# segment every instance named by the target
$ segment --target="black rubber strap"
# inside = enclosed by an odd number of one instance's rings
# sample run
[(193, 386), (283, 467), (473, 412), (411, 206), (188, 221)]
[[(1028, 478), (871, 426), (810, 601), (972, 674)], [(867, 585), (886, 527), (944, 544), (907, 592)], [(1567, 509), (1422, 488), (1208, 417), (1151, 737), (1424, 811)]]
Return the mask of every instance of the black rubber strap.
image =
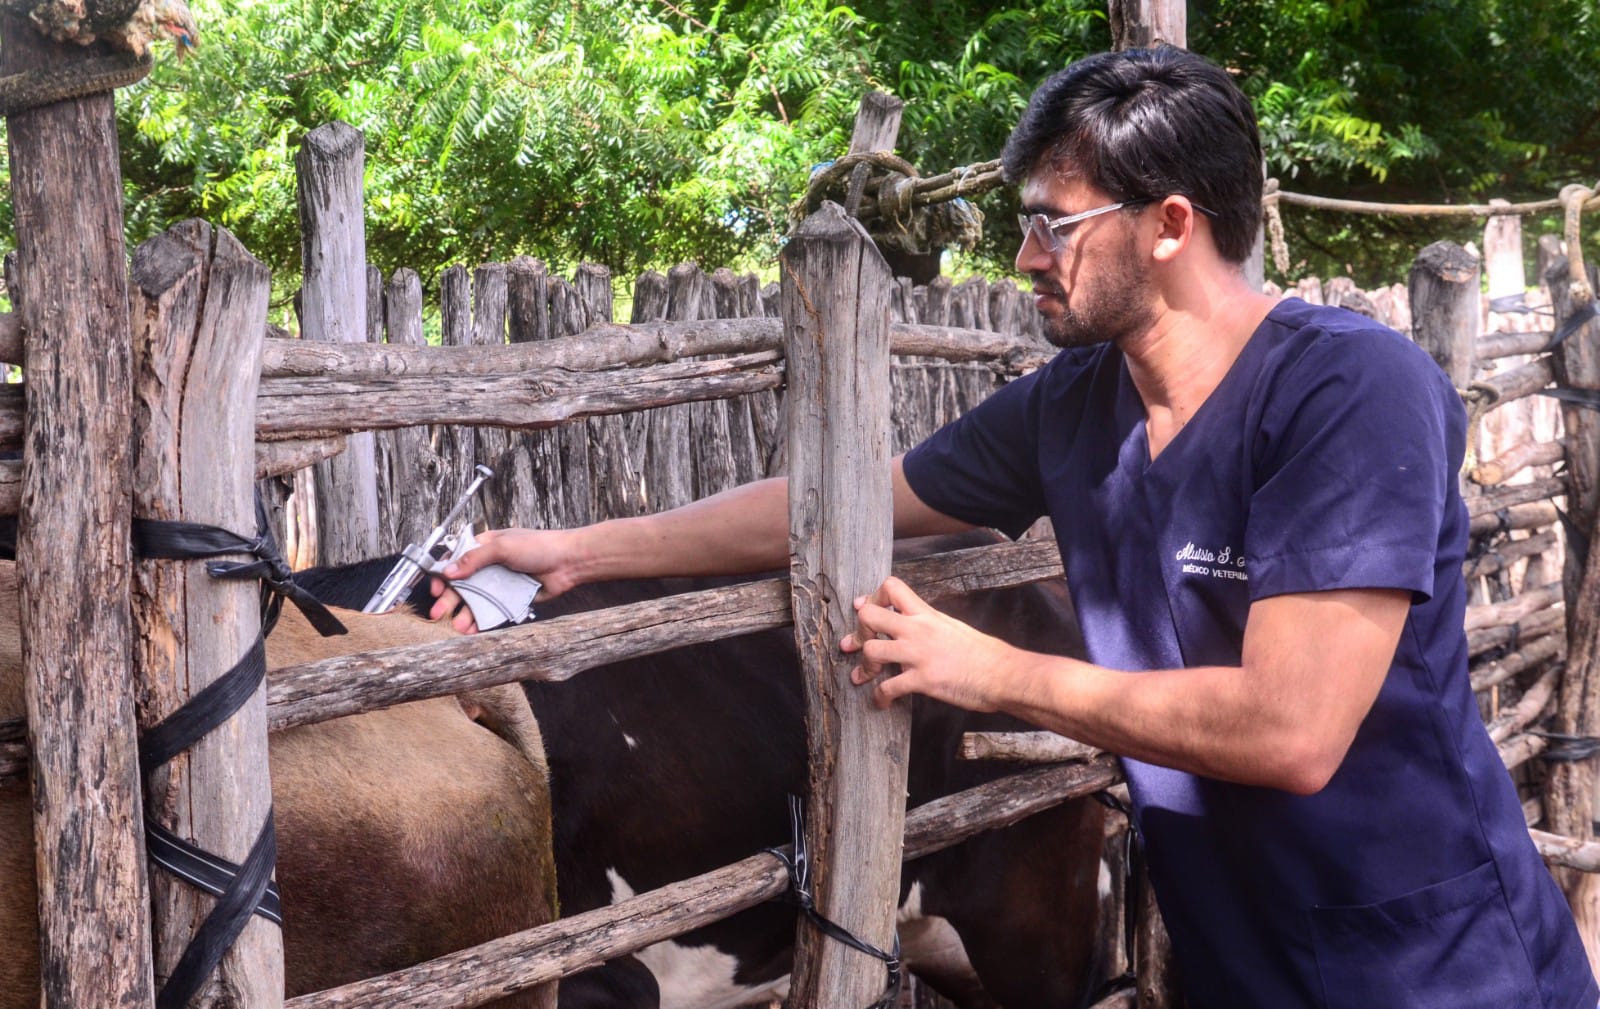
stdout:
[(156, 1009), (183, 1009), (200, 989), (259, 908), (270, 884), (276, 858), (276, 842), (272, 816), (269, 808), (265, 822), (240, 870), (197, 930), (156, 999)]
[(275, 625), (284, 597), (292, 601), (323, 636), (345, 634), (347, 629), (316, 597), (295, 582), (292, 571), (281, 555), (272, 536), (265, 508), (258, 497), (256, 504), (258, 526), (256, 538), (248, 539), (218, 527), (189, 522), (134, 519), (131, 531), (135, 556), (148, 559), (202, 559), (242, 553), (252, 555), (255, 560), (226, 562), (214, 561), (206, 566), (209, 575), (223, 579), (260, 579), (263, 584), (262, 616), (265, 634)]
[(265, 679), (264, 639), (258, 636), (244, 657), (223, 675), (189, 698), (187, 702), (139, 736), (140, 768), (146, 775), (186, 750), (211, 731), (225, 722), (255, 693)]
[(1560, 346), (1565, 340), (1591, 320), (1600, 314), (1600, 305), (1591, 299), (1566, 318), (1554, 332), (1551, 339), (1540, 351), (1545, 352), (1553, 350)]
[(792, 794), (789, 798), (793, 855), (778, 848), (763, 849), (783, 862), (790, 876), (791, 895), (807, 918), (826, 936), (884, 962), (887, 970), (887, 982), (884, 995), (868, 1009), (889, 1009), (898, 998), (903, 982), (900, 940), (896, 932), (892, 953), (887, 953), (850, 932), (817, 911), (811, 890), (810, 865), (804, 839), (804, 818), (803, 799)]
[[(271, 882), (276, 856), (275, 832), (270, 809), (243, 866), (235, 867), (228, 861), (199, 849), (147, 818), (145, 824), (147, 852), (157, 864), (219, 898), (196, 932), (157, 996), (156, 1009), (183, 1009), (203, 985), (254, 913), (282, 924), (278, 894)], [(186, 750), (237, 712), (259, 689), (265, 678), (264, 642), (259, 634), (244, 657), (222, 676), (189, 698), (187, 702), (139, 737), (140, 765), (146, 780), (154, 769)]]
[(1534, 730), (1528, 734), (1546, 739), (1551, 743), (1539, 756), (1542, 760), (1553, 763), (1576, 762), (1590, 759), (1600, 754), (1600, 737), (1554, 733)]
[[(201, 890), (216, 896), (223, 896), (242, 871), (241, 867), (207, 852), (190, 843), (158, 824), (147, 823), (147, 853), (152, 861)], [(269, 882), (253, 912), (281, 927), (283, 921), (279, 891), (275, 883)]]
[[(257, 499), (258, 536), (251, 540), (215, 527), (183, 522), (134, 521), (134, 547), (139, 557), (163, 559), (198, 559), (245, 552), (255, 560), (207, 563), (208, 574), (220, 578), (255, 578), (263, 581), (263, 630), (236, 664), (139, 737), (141, 771), (147, 781), (152, 772), (229, 720), (261, 688), (265, 678), (264, 636), (280, 610), (282, 597), (294, 601), (323, 635), (346, 630), (316, 599), (298, 587), (271, 538), (264, 508)], [(156, 1009), (183, 1009), (200, 990), (255, 914), (282, 925), (279, 894), (272, 882), (276, 855), (275, 829), (270, 808), (244, 863), (237, 866), (192, 844), (147, 818), (145, 831), (148, 854), (157, 865), (218, 898), (156, 997)]]

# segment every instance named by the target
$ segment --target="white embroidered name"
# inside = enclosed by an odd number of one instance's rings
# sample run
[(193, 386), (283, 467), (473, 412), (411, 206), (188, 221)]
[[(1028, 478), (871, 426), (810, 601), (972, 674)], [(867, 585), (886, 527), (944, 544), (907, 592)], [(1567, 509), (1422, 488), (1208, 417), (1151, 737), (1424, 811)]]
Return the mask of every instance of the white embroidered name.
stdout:
[(1218, 550), (1203, 549), (1191, 541), (1176, 553), (1175, 560), (1181, 563), (1181, 571), (1185, 574), (1197, 574), (1215, 578), (1248, 581), (1248, 575), (1245, 570), (1246, 558), (1242, 553), (1236, 554), (1231, 546), (1225, 546)]

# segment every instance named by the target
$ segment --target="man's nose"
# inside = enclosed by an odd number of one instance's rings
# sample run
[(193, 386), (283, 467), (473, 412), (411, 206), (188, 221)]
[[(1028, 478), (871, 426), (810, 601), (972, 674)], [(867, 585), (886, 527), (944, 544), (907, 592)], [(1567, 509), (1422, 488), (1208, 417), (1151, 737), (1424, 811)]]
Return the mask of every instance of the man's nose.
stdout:
[(1030, 235), (1025, 234), (1014, 260), (1014, 266), (1017, 272), (1023, 274), (1034, 274), (1048, 271), (1053, 264), (1053, 255)]

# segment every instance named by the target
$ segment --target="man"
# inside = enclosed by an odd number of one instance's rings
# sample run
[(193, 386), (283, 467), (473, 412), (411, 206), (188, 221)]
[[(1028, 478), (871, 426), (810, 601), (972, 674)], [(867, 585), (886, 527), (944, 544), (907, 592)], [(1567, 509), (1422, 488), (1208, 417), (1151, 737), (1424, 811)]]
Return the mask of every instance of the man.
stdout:
[[(986, 524), (1017, 535), (1042, 514), (1052, 517), (1091, 661), (1024, 653), (937, 613), (895, 578), (857, 605), (865, 640), (844, 639), (881, 705), (916, 692), (975, 710), (1003, 710), (1123, 756), (1154, 883), (1192, 1007), (1590, 1009), (1599, 995), (1564, 901), (1529, 841), (1516, 794), (1482, 726), (1468, 682), (1461, 574), (1468, 525), (1456, 482), (1466, 439), (1461, 401), (1437, 367), (1404, 338), (1357, 315), (1258, 295), (1241, 274), (1260, 217), (1260, 146), (1250, 104), (1218, 67), (1178, 49), (1093, 56), (1052, 77), (1036, 93), (1003, 154), (1007, 177), (1022, 183), (1023, 239), (1017, 258), (1061, 354), (894, 462), (896, 532), (906, 536)], [(597, 578), (777, 568), (787, 552), (783, 481), (758, 483), (661, 515), (566, 532), (500, 534), (462, 562), (460, 574), (497, 560), (537, 574), (553, 592)]]

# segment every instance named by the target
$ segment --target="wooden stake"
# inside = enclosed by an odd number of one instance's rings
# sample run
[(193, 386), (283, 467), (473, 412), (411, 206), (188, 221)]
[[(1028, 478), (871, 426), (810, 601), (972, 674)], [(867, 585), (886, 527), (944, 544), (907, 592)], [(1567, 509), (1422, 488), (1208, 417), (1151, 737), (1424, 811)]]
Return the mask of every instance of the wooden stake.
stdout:
[[(302, 324), (304, 339), (361, 344), (367, 343), (367, 288), (362, 186), (365, 141), (361, 133), (343, 122), (331, 122), (309, 132), (296, 156), (303, 259)], [(374, 441), (370, 432), (351, 434), (346, 452), (316, 467), (319, 562), (325, 564), (349, 563), (377, 556), (379, 525)]]
[(1458, 390), (1467, 388), (1471, 380), (1475, 357), (1474, 347), (1481, 329), (1481, 313), (1479, 289), (1480, 262), (1477, 256), (1453, 242), (1441, 241), (1427, 246), (1419, 253), (1410, 273), (1409, 292), (1413, 316), (1413, 333), (1416, 343), (1431, 354)]
[[(19, 538), (20, 626), (29, 735), (34, 755), (32, 782), (39, 899), (43, 1008), (148, 1007), (152, 998), (150, 943), (131, 686), (125, 668), (132, 644), (129, 611), (131, 364), (120, 170), (112, 96), (101, 94), (30, 110), (7, 118), (12, 197), (18, 247), (16, 284), (11, 288), (25, 334), (29, 376)], [(61, 67), (83, 57), (84, 49), (48, 42), (19, 17), (3, 17), (4, 73)]]
[[(1563, 403), (1568, 471), (1572, 491), (1567, 501), (1571, 525), (1589, 541), (1586, 561), (1580, 561), (1581, 551), (1570, 550), (1563, 579), (1568, 609), (1568, 665), (1560, 690), (1554, 727), (1557, 732), (1584, 735), (1600, 734), (1600, 598), (1600, 521), (1600, 413)], [(1583, 842), (1592, 841), (1596, 778), (1593, 761), (1566, 761), (1553, 764), (1546, 782), (1545, 805), (1551, 831)], [(1592, 320), (1570, 336), (1557, 353), (1557, 379), (1561, 384), (1574, 389), (1600, 389), (1600, 323)], [(1593, 969), (1600, 969), (1600, 877), (1568, 873), (1563, 882)], [(1586, 273), (1580, 279), (1569, 276), (1568, 262), (1558, 261), (1547, 276), (1558, 321), (1566, 318), (1592, 296), (1594, 278)]]
[[(903, 702), (886, 712), (873, 708), (870, 689), (849, 683), (854, 659), (839, 652), (838, 642), (856, 623), (851, 600), (876, 589), (890, 570), (892, 519), (889, 461), (889, 271), (864, 229), (836, 204), (827, 203), (797, 228), (782, 256), (786, 351), (792, 606), (805, 686), (810, 788), (806, 833), (819, 912), (883, 951), (891, 949), (898, 892), (911, 705)], [(823, 935), (807, 920), (798, 926), (791, 1007), (870, 1006), (885, 989), (885, 964)]]
[[(254, 400), (270, 285), (270, 273), (227, 232), (190, 220), (140, 246), (134, 257), (138, 434), (134, 507), (141, 518), (188, 521), (217, 526), (246, 537), (255, 535), (253, 419), (247, 405)], [(141, 686), (140, 725), (150, 727), (229, 670), (251, 648), (261, 627), (255, 583), (211, 579), (203, 561), (151, 560), (137, 563), (132, 606), (141, 631), (133, 662)], [(146, 800), (147, 815), (209, 852), (241, 865), (271, 811), (265, 689), (260, 689), (232, 718), (154, 774)], [(281, 1005), (283, 994), (282, 942), (278, 926), (253, 916), (196, 1004), (259, 1007)], [(167, 872), (152, 875), (156, 977), (167, 977), (216, 901)]]
[[(438, 499), (441, 477), (441, 462), (434, 450), (428, 427), (411, 425), (386, 433), (382, 443), (390, 458), (385, 469), (389, 478), (383, 497), (384, 532), (395, 549), (423, 540), (442, 516)], [(420, 277), (411, 269), (400, 269), (394, 273), (385, 289), (385, 315), (388, 343), (393, 346), (427, 346), (423, 330), (423, 298)]]
[(1114, 49), (1147, 48), (1163, 43), (1179, 47), (1187, 47), (1187, 6), (1185, 0), (1109, 0), (1108, 11)]

